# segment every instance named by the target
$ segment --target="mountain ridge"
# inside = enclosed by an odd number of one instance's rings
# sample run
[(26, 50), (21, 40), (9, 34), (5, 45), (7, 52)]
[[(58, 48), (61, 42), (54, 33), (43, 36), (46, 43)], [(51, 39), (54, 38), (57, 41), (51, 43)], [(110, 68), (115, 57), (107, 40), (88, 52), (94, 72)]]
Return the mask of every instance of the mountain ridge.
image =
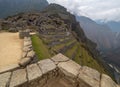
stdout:
[(48, 2), (45, 0), (0, 0), (0, 11), (1, 15), (0, 13), (0, 18), (5, 18), (5, 17), (14, 15), (19, 13), (26, 12), (32, 12), (36, 11), (39, 12), (40, 11), (47, 6), (48, 6)]

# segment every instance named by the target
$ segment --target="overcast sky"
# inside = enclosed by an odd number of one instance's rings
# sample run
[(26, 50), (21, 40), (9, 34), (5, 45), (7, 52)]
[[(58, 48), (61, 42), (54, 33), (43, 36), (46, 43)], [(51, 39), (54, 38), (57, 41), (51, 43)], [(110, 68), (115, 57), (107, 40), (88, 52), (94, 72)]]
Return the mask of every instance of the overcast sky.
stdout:
[(71, 13), (76, 13), (78, 15), (86, 16), (94, 20), (102, 20), (100, 19), (107, 21), (112, 21), (110, 20), (116, 21), (120, 21), (120, 0), (48, 0), (49, 3), (56, 3), (62, 5), (68, 9)]

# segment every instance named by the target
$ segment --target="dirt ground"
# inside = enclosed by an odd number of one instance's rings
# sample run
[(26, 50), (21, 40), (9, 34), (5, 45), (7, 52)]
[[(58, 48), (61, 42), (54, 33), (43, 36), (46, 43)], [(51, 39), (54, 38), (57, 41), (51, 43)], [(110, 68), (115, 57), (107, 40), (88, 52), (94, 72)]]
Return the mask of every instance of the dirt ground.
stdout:
[(14, 64), (18, 63), (19, 59), (21, 58), (22, 52), (22, 48), (23, 40), (20, 40), (19, 37), (18, 33), (11, 33), (5, 32), (1, 32), (0, 35), (0, 68), (2, 68), (8, 66), (12, 64)]

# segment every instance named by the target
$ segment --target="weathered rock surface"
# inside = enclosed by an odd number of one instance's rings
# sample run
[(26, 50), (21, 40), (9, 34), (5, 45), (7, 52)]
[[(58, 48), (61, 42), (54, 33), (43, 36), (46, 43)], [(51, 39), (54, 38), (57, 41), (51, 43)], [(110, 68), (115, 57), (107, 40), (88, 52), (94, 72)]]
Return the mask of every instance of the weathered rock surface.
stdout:
[(51, 59), (45, 59), (47, 60), (42, 60), (38, 62), (39, 66), (41, 69), (43, 74), (44, 74), (55, 69), (56, 67), (56, 66), (53, 61), (49, 60)]
[(101, 87), (117, 87), (117, 85), (108, 75), (102, 74), (101, 81)]
[(60, 53), (59, 54), (51, 58), (54, 62), (59, 63), (60, 62), (64, 62), (69, 60), (69, 58), (65, 56)]
[(31, 41), (24, 41), (24, 46), (28, 46), (33, 44), (32, 43)]
[(70, 61), (64, 62), (62, 62), (58, 64), (58, 68), (66, 75), (74, 78), (75, 76), (76, 78), (79, 73), (80, 68), (82, 67), (73, 61), (71, 59)]
[(14, 64), (1, 68), (0, 69), (0, 73), (2, 73), (8, 71), (14, 70), (20, 67), (18, 64)]
[(83, 83), (84, 81), (85, 84), (90, 86), (91, 87), (99, 87), (100, 83), (99, 85), (100, 79), (100, 73), (97, 71), (93, 69), (86, 66), (82, 67), (82, 69), (80, 71), (78, 78), (81, 83), (81, 79)]
[(28, 66), (27, 67), (28, 79), (30, 81), (31, 81), (38, 78), (42, 76), (42, 72), (38, 66), (37, 64), (32, 64)]
[(32, 49), (28, 47), (24, 47), (23, 50), (23, 51), (27, 52), (32, 50)]
[(23, 30), (25, 31), (21, 30), (20, 29), (19, 34), (20, 39), (24, 39), (24, 37), (29, 37), (30, 36), (29, 31), (27, 31)]
[(24, 37), (24, 41), (30, 41), (32, 39), (29, 37)]
[(4, 87), (8, 86), (8, 83), (10, 78), (11, 72), (7, 72), (7, 73), (0, 74), (0, 87)]
[(32, 51), (28, 52), (27, 57), (34, 58), (35, 57), (35, 53), (32, 49)]
[(31, 60), (31, 58), (27, 57), (22, 59), (21, 59), (19, 63), (20, 66), (25, 66), (29, 64)]
[(10, 83), (10, 87), (14, 87), (18, 86), (27, 82), (26, 74), (26, 70), (24, 69), (18, 69), (20, 70), (13, 71), (13, 72)]
[(22, 54), (22, 58), (25, 58), (27, 56), (27, 52), (23, 52)]

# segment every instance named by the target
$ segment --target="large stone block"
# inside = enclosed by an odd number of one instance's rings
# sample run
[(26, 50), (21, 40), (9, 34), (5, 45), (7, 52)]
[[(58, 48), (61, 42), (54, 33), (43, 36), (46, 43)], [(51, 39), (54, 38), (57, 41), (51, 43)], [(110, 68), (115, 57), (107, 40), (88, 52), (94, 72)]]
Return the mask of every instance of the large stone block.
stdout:
[(102, 74), (101, 81), (101, 87), (117, 87), (117, 85), (108, 75)]
[(0, 73), (2, 73), (8, 71), (14, 70), (20, 67), (18, 64), (11, 64), (11, 65), (1, 68), (0, 69)]
[(26, 31), (20, 30), (19, 33), (19, 37), (20, 39), (24, 39), (24, 37), (29, 37), (30, 35), (28, 31)]
[(30, 48), (27, 46), (25, 47), (23, 47), (23, 51), (26, 52), (28, 52), (32, 50), (32, 48)]
[(50, 71), (54, 70), (56, 67), (56, 66), (53, 61), (49, 60), (51, 59), (45, 59), (47, 60), (42, 60), (38, 62), (39, 66), (41, 69), (43, 74), (45, 74)]
[[(85, 67), (81, 67), (83, 68), (81, 69), (78, 77), (79, 81), (79, 82), (86, 83), (84, 84), (89, 85), (89, 87), (99, 87), (100, 83), (100, 73), (97, 71), (93, 69), (86, 66), (83, 66)], [(80, 83), (80, 85), (81, 85), (81, 84)]]
[(32, 45), (32, 42), (30, 41), (24, 41), (24, 47), (31, 45)]
[(22, 52), (22, 58), (23, 58), (27, 57), (27, 52)]
[(0, 87), (7, 87), (8, 85), (11, 74), (11, 72), (7, 72), (7, 73), (0, 74)]
[(28, 65), (31, 61), (31, 58), (27, 57), (22, 59), (21, 59), (19, 63), (19, 65), (24, 67), (24, 66)]
[(29, 37), (24, 37), (24, 41), (31, 41), (31, 38)]
[(59, 63), (60, 62), (64, 62), (70, 60), (69, 58), (60, 53), (55, 56), (51, 58), (54, 62)]
[(42, 76), (42, 72), (38, 66), (37, 64), (32, 64), (28, 66), (27, 67), (28, 79), (30, 81), (32, 81)]
[(35, 57), (35, 53), (32, 49), (29, 53), (28, 51), (27, 57), (34, 58)]
[(24, 69), (17, 69), (19, 70), (13, 71), (13, 72), (10, 83), (10, 87), (15, 87), (25, 84), (27, 81), (26, 74), (26, 70)]
[(64, 62), (62, 62), (58, 64), (58, 68), (67, 76), (74, 78), (77, 77), (78, 73), (79, 75), (79, 71), (81, 67), (80, 65), (71, 60), (70, 61)]

